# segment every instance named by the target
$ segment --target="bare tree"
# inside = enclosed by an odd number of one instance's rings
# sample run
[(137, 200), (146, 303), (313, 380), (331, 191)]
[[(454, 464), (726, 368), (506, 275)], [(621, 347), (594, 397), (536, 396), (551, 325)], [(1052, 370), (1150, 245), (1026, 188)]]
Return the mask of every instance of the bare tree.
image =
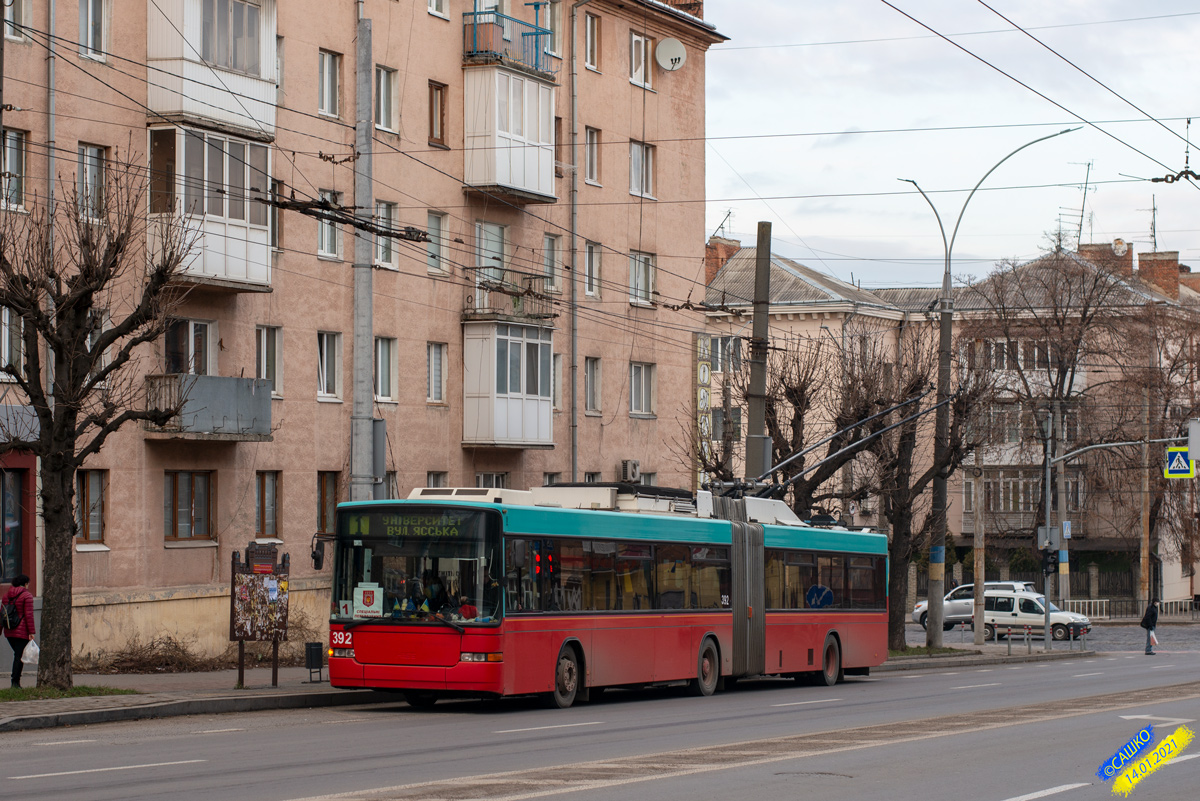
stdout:
[(9, 354), (0, 365), (0, 371), (20, 395), (18, 407), (29, 411), (20, 415), (11, 405), (0, 425), (0, 452), (26, 451), (39, 458), (40, 494), (45, 531), (43, 606), (39, 683), (62, 689), (72, 686), (72, 562), (77, 526), (74, 504), (76, 472), (88, 457), (98, 453), (110, 436), (128, 422), (145, 421), (162, 426), (180, 409), (152, 408), (147, 402), (139, 361), (145, 346), (163, 335), (170, 312), (182, 295), (171, 284), (182, 270), (194, 244), (194, 234), (178, 218), (147, 218), (145, 169), (135, 155), (122, 161), (119, 156), (107, 164), (102, 185), (78, 190), (63, 180), (64, 198), (52, 210), (33, 202), (28, 213), (5, 212), (0, 219), (0, 306), (7, 309), (21, 344), (19, 354)]

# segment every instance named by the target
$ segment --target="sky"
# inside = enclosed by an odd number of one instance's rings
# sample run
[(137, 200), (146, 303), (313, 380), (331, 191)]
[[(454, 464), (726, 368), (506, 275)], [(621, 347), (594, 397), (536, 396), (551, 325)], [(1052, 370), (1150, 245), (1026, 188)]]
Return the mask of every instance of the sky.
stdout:
[[(1200, 182), (1153, 183), (1148, 179), (1182, 171), (1190, 138), (1200, 144), (1200, 112), (1189, 135), (1185, 120), (1200, 108), (1200, 4), (1178, 1), (1054, 0), (887, 0), (817, 0), (706, 0), (703, 16), (730, 40), (707, 53), (707, 230), (754, 245), (758, 221), (772, 222), (772, 251), (865, 287), (940, 285), (945, 253), (935, 214), (912, 186), (897, 179), (913, 179), (931, 196), (949, 238), (971, 188), (1002, 158), (1025, 143), (1070, 127), (1083, 128), (1027, 147), (994, 170), (966, 207), (952, 251), (955, 280), (985, 276), (1000, 259), (1034, 259), (1061, 229), (1073, 247), (1082, 225), (1083, 242), (1129, 241), (1136, 252), (1153, 251), (1152, 220), (1159, 250), (1175, 250), (1200, 273)], [(1200, 152), (1194, 152), (1188, 166), (1200, 174)]]

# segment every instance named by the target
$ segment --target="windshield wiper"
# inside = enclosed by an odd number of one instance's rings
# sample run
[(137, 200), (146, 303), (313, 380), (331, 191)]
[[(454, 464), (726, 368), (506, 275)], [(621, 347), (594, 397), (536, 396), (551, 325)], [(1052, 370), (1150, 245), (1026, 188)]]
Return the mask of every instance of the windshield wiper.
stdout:
[(343, 630), (347, 631), (364, 624), (385, 625), (393, 625), (417, 622), (425, 622), (433, 620), (440, 622), (454, 629), (460, 633), (465, 633), (466, 629), (457, 623), (440, 617), (432, 616), (423, 619), (411, 618), (394, 618), (390, 617), (368, 618), (357, 618), (343, 624)]
[(436, 620), (445, 624), (446, 625), (451, 627), (460, 633), (465, 633), (466, 629), (463, 626), (445, 618), (434, 615), (432, 619)]

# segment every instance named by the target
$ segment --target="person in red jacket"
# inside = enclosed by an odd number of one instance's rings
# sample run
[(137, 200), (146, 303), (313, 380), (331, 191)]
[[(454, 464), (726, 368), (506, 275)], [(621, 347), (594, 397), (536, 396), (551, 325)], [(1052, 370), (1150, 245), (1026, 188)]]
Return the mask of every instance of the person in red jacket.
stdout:
[(17, 608), (20, 615), (20, 623), (15, 629), (3, 629), (3, 632), (14, 652), (11, 682), (12, 688), (19, 688), (21, 675), (24, 665), (21, 658), (28, 643), (35, 636), (34, 611), (34, 598), (27, 588), (29, 577), (23, 574), (16, 577), (0, 603), (13, 603)]

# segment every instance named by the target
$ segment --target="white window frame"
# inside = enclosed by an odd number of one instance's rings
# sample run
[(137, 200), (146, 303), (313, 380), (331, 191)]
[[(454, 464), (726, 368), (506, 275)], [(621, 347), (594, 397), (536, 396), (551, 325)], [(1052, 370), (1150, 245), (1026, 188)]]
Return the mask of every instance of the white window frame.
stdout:
[[(318, 232), (317, 255), (322, 258), (342, 260), (342, 226), (338, 223), (323, 219), (318, 219)], [(340, 207), (341, 201), (341, 193), (331, 190), (320, 189), (319, 197), (335, 206)]]
[(598, 413), (602, 411), (602, 363), (600, 357), (585, 357), (584, 382), (584, 392), (585, 412)]
[(427, 228), (428, 240), (426, 249), (427, 263), (427, 271), (431, 273), (444, 274), (450, 271), (445, 265), (445, 244), (447, 236), (447, 214), (431, 210), (427, 212)]
[(962, 496), (963, 512), (966, 514), (974, 514), (974, 481), (971, 479), (965, 479), (962, 486)]
[(585, 163), (585, 183), (601, 186), (600, 173), (601, 169), (600, 156), (601, 132), (599, 128), (585, 127), (584, 159)]
[(546, 39), (544, 50), (545, 53), (556, 56), (561, 56), (562, 52), (561, 44), (564, 38), (562, 28), (562, 3), (558, 0), (548, 0), (545, 10), (542, 27), (550, 31), (550, 35)]
[(428, 488), (444, 488), (448, 486), (448, 472), (444, 471), (427, 471), (426, 482), (425, 486)]
[(602, 247), (599, 243), (586, 242), (584, 252), (584, 287), (585, 295), (591, 297), (599, 297), (601, 285)]
[(636, 305), (652, 305), (654, 296), (656, 272), (654, 254), (636, 251), (631, 251), (629, 258), (630, 271), (629, 286), (629, 303)]
[(646, 89), (653, 89), (653, 55), (654, 39), (636, 31), (630, 30), (630, 66), (629, 77), (631, 83)]
[(559, 412), (562, 408), (563, 394), (562, 378), (563, 374), (563, 355), (555, 352), (552, 356), (552, 409)]
[(256, 471), (255, 478), (255, 538), (260, 539), (279, 539), (281, 530), (280, 516), (280, 495), (281, 471)]
[(318, 84), (317, 88), (318, 98), (318, 113), (324, 116), (335, 117), (340, 116), (340, 91), (341, 55), (332, 51), (321, 49), (318, 54)]
[(542, 486), (552, 486), (561, 482), (561, 472), (543, 472), (543, 482)]
[(30, 0), (7, 0), (4, 5), (4, 34), (7, 39), (14, 41), (25, 41), (28, 37), (21, 26), (28, 26), (30, 22)]
[(427, 0), (428, 13), (435, 16), (445, 19), (449, 19), (446, 7), (448, 0)]
[(271, 381), (271, 397), (282, 397), (282, 375), (283, 369), (282, 328), (277, 326), (261, 326), (256, 326), (256, 379)]
[(498, 325), (496, 331), (495, 355), (496, 361), (495, 389), (497, 397), (550, 399), (552, 395), (552, 335), (549, 329), (527, 326), (511, 325)]
[(561, 280), (562, 266), (561, 255), (562, 237), (554, 234), (544, 234), (543, 241), (542, 265), (546, 291), (561, 292)]
[(476, 472), (476, 488), (492, 488), (503, 489), (508, 487), (508, 472)]
[(655, 196), (654, 192), (655, 164), (656, 150), (655, 146), (635, 140), (630, 140), (630, 184), (629, 193), (635, 196), (653, 199)]
[[(318, 331), (317, 336), (318, 355), (317, 360), (318, 399), (336, 399), (341, 397), (341, 334), (337, 332)], [(329, 363), (332, 357), (332, 371)]]
[(599, 71), (600, 48), (601, 38), (600, 16), (585, 12), (584, 38), (585, 68)]
[(732, 336), (712, 336), (711, 341), (712, 373), (723, 373), (729, 371), (736, 371), (740, 369), (742, 360), (741, 353), (741, 337), (730, 335)]
[[(186, 325), (186, 369), (178, 374), (205, 375), (216, 375), (216, 344), (219, 340), (217, 333), (217, 325), (216, 321), (184, 318), (174, 318), (168, 322), (167, 332), (163, 334), (164, 356), (164, 368), (170, 374), (172, 368), (165, 362), (170, 358), (167, 352), (167, 340), (171, 330), (177, 325)], [(195, 345), (197, 337), (202, 335), (204, 345), (203, 363), (199, 364)]]
[[(397, 257), (396, 240), (387, 236), (375, 235), (375, 265), (389, 269), (397, 269)], [(377, 201), (375, 211), (375, 222), (379, 228), (393, 231), (397, 230), (398, 218), (398, 204), (385, 201)]]
[(653, 416), (655, 412), (656, 387), (655, 386), (656, 366), (652, 363), (632, 362), (630, 374), (630, 415)]
[[(181, 209), (183, 214), (217, 220), (227, 220), (261, 229), (269, 229), (271, 218), (268, 207), (258, 201), (271, 189), (269, 148), (262, 144), (239, 138), (191, 129), (160, 129), (151, 130), (151, 143), (161, 134), (174, 139), (175, 163), (167, 155), (157, 169), (176, 171), (176, 180), (162, 189), (169, 199), (153, 213), (161, 213), (166, 209)], [(157, 193), (152, 190), (151, 199), (153, 205)]]
[(398, 74), (397, 70), (380, 65), (375, 66), (375, 125), (377, 129), (393, 132), (398, 130), (397, 112), (398, 104)]
[[(18, 374), (23, 375), (22, 343), (23, 320), (11, 309), (7, 307), (0, 307), (0, 358), (3, 358), (5, 367), (13, 367)], [(0, 372), (0, 382), (16, 381), (17, 377), (5, 372)]]
[[(218, 8), (217, 0), (204, 0), (201, 4), (201, 51), (203, 60), (209, 65), (226, 70), (256, 77), (261, 75), (263, 15), (259, 0), (229, 0), (225, 7), (230, 16), (226, 21), (224, 33), (226, 37), (223, 50), (218, 49), (216, 12)], [(244, 42), (239, 59), (238, 42), (234, 35), (234, 16), (240, 12), (243, 16), (242, 29)], [(245, 20), (249, 20), (251, 8), (256, 19), (254, 40), (250, 40)]]
[(599, 470), (594, 472), (584, 472), (584, 483), (602, 483), (602, 474)]
[(374, 341), (374, 388), (375, 400), (381, 402), (396, 402), (398, 397), (398, 339), (387, 337), (376, 337)]
[(78, 147), (77, 178), (77, 188), (79, 199), (79, 208), (84, 219), (97, 220), (103, 216), (104, 210), (105, 175), (107, 167), (107, 147), (80, 142)]
[(448, 349), (448, 343), (437, 343), (429, 342), (427, 346), (427, 403), (446, 404), (446, 372)]
[[(0, 185), (0, 207), (8, 209), (24, 210), (27, 140), (27, 134), (23, 131), (5, 128), (3, 132), (3, 140), (0, 149), (0, 171), (3, 175)], [(15, 4), (22, 0), (13, 0)]]
[(111, 23), (111, 0), (80, 0), (79, 19), (79, 36), (80, 54), (85, 57), (100, 61), (106, 61), (109, 47)]

